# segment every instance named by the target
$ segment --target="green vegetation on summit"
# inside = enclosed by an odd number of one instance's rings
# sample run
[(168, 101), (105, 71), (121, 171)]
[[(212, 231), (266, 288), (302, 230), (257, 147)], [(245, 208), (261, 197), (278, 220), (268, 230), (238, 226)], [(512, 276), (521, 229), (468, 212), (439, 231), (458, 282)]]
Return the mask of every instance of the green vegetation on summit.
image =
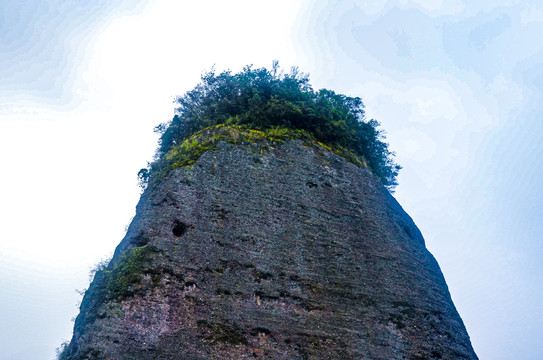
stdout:
[[(204, 129), (220, 125), (235, 126), (262, 131), (277, 128), (302, 130), (321, 144), (351, 152), (362, 158), (386, 187), (391, 188), (397, 185), (396, 178), (401, 167), (394, 162), (394, 154), (390, 151), (377, 121), (365, 119), (364, 104), (360, 98), (337, 94), (333, 90), (322, 89), (315, 92), (309, 83), (309, 77), (294, 68), (288, 73), (281, 71), (276, 60), (270, 70), (264, 68), (254, 69), (249, 65), (236, 75), (228, 71), (217, 74), (212, 70), (202, 76), (201, 81), (196, 87), (176, 99), (177, 105), (176, 114), (171, 121), (157, 126), (156, 131), (161, 134), (157, 156), (161, 159), (196, 133)], [(145, 178), (150, 174), (140, 171), (140, 178)], [(151, 172), (156, 169), (152, 165)]]

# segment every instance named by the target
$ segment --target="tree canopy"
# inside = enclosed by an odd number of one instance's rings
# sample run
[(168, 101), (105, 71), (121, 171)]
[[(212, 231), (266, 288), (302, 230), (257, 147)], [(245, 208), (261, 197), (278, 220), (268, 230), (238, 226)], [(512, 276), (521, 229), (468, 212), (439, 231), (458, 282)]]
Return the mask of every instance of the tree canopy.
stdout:
[(202, 75), (201, 81), (195, 88), (176, 98), (177, 108), (173, 119), (156, 127), (155, 131), (161, 134), (157, 156), (162, 156), (174, 146), (179, 144), (196, 132), (208, 127), (220, 124), (245, 125), (258, 130), (264, 130), (275, 127), (283, 127), (308, 131), (319, 141), (333, 146), (338, 145), (350, 150), (364, 159), (381, 182), (390, 189), (397, 185), (396, 178), (401, 167), (395, 163), (393, 154), (384, 141), (384, 135), (376, 120), (367, 120), (365, 116), (364, 105), (360, 97), (351, 97), (325, 89), (314, 91), (309, 82), (309, 76), (301, 72), (295, 67), (288, 73), (283, 72), (275, 60), (271, 69), (261, 68), (255, 69), (251, 66), (246, 66), (241, 72), (234, 74), (229, 70), (217, 74), (214, 69)]

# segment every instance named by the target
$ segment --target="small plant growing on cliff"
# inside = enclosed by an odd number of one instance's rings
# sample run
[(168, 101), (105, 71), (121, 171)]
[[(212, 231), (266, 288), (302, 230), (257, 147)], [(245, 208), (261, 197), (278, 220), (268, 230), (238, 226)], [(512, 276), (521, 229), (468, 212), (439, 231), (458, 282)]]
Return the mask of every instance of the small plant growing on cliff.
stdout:
[(96, 274), (97, 273), (106, 270), (106, 269), (109, 264), (111, 260), (112, 256), (109, 256), (109, 257), (102, 259), (97, 263), (93, 266), (91, 268), (89, 272), (89, 281), (91, 284)]
[[(229, 70), (218, 74), (213, 70), (203, 75), (199, 84), (194, 89), (175, 99), (178, 106), (176, 114), (171, 121), (157, 126), (155, 130), (161, 135), (157, 155), (160, 159), (172, 148), (181, 144), (192, 135), (203, 129), (220, 124), (244, 126), (258, 130), (277, 128), (297, 129), (306, 131), (322, 143), (347, 149), (364, 159), (375, 174), (386, 187), (393, 188), (397, 183), (396, 178), (401, 167), (394, 162), (394, 155), (383, 140), (384, 136), (376, 120), (365, 118), (364, 104), (360, 98), (343, 95), (327, 89), (313, 90), (306, 75), (293, 68), (288, 74), (281, 71), (276, 60), (270, 70), (264, 68), (254, 69), (250, 66), (245, 67), (240, 73), (232, 74)], [(150, 175), (148, 170), (142, 170), (139, 175), (144, 184)]]
[(60, 346), (56, 349), (56, 359), (59, 360), (64, 360), (68, 359), (68, 355), (69, 343), (68, 341), (63, 341)]

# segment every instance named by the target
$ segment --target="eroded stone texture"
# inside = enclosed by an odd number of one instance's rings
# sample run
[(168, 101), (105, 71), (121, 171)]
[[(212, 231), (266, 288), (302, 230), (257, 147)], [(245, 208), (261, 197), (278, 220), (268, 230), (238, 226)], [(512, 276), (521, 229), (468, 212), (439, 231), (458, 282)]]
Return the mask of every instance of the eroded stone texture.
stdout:
[(245, 146), (221, 143), (218, 150), (205, 152), (191, 170), (177, 168), (160, 184), (148, 188), (141, 198), (135, 218), (126, 236), (117, 249), (110, 270), (132, 251), (138, 250), (141, 274), (111, 296), (104, 297), (105, 275), (98, 275), (85, 296), (69, 350), (70, 359), (443, 359), (477, 359), (463, 323), (455, 309), (437, 262), (425, 247), (423, 237), (409, 216), (371, 173), (322, 148), (304, 145), (298, 140), (270, 147), (263, 155), (257, 151), (258, 145)]

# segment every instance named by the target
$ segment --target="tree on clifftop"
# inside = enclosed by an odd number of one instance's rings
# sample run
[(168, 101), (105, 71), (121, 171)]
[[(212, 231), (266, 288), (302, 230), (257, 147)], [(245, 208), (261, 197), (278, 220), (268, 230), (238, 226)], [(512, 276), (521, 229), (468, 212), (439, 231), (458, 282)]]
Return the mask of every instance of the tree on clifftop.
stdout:
[(350, 150), (365, 160), (376, 176), (390, 189), (397, 185), (396, 178), (401, 167), (395, 163), (393, 154), (384, 141), (383, 131), (378, 128), (380, 124), (375, 120), (365, 118), (364, 104), (359, 97), (351, 97), (325, 89), (314, 91), (309, 82), (309, 76), (293, 68), (288, 74), (281, 71), (276, 60), (270, 70), (263, 68), (254, 69), (248, 65), (240, 72), (233, 75), (230, 70), (217, 74), (213, 69), (202, 76), (201, 81), (195, 88), (176, 98), (178, 107), (172, 120), (156, 127), (156, 131), (161, 134), (159, 142), (158, 156), (162, 156), (174, 146), (179, 144), (196, 132), (205, 128), (220, 124), (245, 125), (254, 129), (263, 130), (275, 127), (282, 127), (308, 131), (320, 142), (334, 146), (340, 146)]

